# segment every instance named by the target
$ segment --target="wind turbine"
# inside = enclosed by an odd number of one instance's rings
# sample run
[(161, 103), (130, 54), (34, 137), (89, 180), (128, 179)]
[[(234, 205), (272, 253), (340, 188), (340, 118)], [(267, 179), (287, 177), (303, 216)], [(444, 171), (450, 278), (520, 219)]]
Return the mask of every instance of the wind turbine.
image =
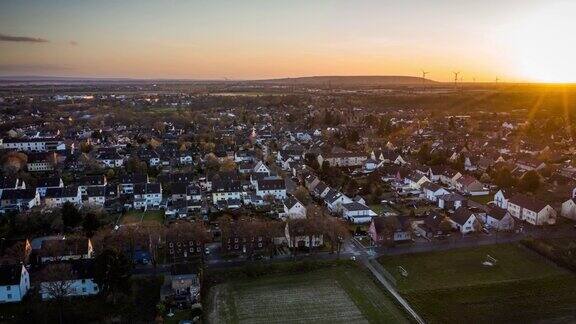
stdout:
[(453, 72), (454, 76), (454, 84), (456, 85), (458, 81), (458, 76), (460, 73), (460, 71), (456, 72)]
[(426, 81), (426, 75), (430, 73), (431, 72), (427, 72), (423, 70), (421, 70), (422, 74), (422, 80), (424, 84)]

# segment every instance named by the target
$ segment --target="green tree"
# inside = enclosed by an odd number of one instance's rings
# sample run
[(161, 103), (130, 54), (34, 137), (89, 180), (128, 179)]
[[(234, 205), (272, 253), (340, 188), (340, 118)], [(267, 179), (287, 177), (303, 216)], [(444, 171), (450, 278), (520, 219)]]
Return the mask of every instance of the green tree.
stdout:
[(92, 237), (96, 231), (100, 228), (101, 225), (96, 214), (92, 213), (88, 213), (84, 218), (82, 225), (83, 229), (86, 234), (87, 237)]
[(95, 262), (94, 280), (98, 285), (101, 292), (107, 296), (112, 297), (113, 304), (116, 304), (118, 293), (127, 291), (130, 285), (129, 280), (131, 273), (131, 267), (129, 259), (127, 258), (125, 254), (115, 249), (106, 249), (96, 257)]
[(531, 192), (535, 192), (540, 186), (540, 177), (538, 173), (534, 170), (530, 170), (523, 175), (520, 180), (520, 187), (525, 191)]
[(64, 226), (69, 227), (75, 227), (79, 225), (82, 221), (82, 216), (78, 209), (77, 209), (75, 205), (70, 202), (65, 202), (62, 207), (61, 211), (62, 219)]

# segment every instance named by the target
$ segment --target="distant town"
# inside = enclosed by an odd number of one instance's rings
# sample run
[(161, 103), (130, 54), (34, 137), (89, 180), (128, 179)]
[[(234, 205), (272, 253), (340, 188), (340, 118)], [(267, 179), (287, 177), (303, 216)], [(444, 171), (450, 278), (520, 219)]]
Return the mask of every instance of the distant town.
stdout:
[[(440, 83), (421, 78), (333, 78), (329, 77), (256, 81), (28, 80), (0, 80), (0, 322), (146, 322), (270, 323), (282, 315), (286, 323), (336, 319), (346, 322), (462, 322), (528, 322), (555, 317), (574, 321), (574, 282), (576, 235), (576, 167), (574, 137), (574, 110), (563, 105), (563, 98), (576, 94), (574, 87), (505, 84)], [(308, 297), (309, 312), (282, 311), (286, 299)], [(301, 283), (296, 289), (286, 289), (286, 282)], [(525, 308), (510, 302), (523, 299)]]

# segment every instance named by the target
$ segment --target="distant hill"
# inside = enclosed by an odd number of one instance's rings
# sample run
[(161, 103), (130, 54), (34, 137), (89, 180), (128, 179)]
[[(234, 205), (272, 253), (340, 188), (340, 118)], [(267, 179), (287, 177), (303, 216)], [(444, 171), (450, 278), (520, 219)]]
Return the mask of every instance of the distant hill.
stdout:
[(415, 85), (425, 83), (439, 83), (429, 79), (424, 79), (420, 77), (404, 76), (312, 76), (310, 77), (284, 78), (280, 79), (259, 80), (254, 82), (258, 83), (275, 84), (287, 84), (310, 85), (322, 85), (343, 86), (371, 86), (394, 85)]

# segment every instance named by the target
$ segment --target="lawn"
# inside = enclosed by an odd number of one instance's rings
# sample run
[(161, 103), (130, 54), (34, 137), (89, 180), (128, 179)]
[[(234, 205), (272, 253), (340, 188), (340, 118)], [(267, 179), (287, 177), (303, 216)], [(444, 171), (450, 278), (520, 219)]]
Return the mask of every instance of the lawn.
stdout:
[(407, 321), (402, 312), (385, 293), (382, 289), (373, 282), (367, 274), (351, 266), (341, 266), (291, 275), (271, 275), (257, 279), (239, 280), (232, 281), (212, 287), (209, 297), (210, 303), (208, 317), (208, 323), (304, 323), (310, 322), (323, 323), (402, 323)]
[[(573, 306), (576, 302), (575, 275), (548, 262), (540, 256), (517, 245), (486, 246), (448, 251), (407, 255), (391, 257), (384, 257), (378, 260), (397, 278), (398, 289), (418, 312), (422, 316), (430, 323), (450, 323), (466, 321), (471, 323), (486, 322), (532, 322), (541, 320), (572, 321), (576, 320)], [(483, 266), (487, 254), (497, 259), (498, 263), (494, 267)], [(408, 271), (408, 277), (403, 277), (398, 270), (399, 265)]]
[(164, 220), (164, 211), (160, 210), (151, 210), (144, 212), (136, 210), (130, 210), (123, 216), (121, 220), (121, 224), (131, 224), (143, 222), (146, 223), (158, 223), (162, 224)]
[(488, 194), (490, 195), (474, 196), (470, 196), (469, 199), (478, 203), (482, 204), (486, 204), (489, 202), (493, 201), (494, 197), (495, 196)]

